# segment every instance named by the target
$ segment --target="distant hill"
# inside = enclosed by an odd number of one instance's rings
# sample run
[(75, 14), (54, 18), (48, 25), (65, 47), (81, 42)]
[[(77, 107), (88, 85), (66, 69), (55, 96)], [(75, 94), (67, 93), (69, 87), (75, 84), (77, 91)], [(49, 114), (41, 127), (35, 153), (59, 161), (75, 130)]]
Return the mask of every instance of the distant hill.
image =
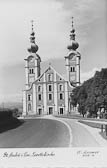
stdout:
[(19, 111), (22, 111), (22, 102), (4, 102), (0, 104), (0, 109), (4, 109), (2, 108), (6, 109), (4, 108), (11, 109), (18, 108)]

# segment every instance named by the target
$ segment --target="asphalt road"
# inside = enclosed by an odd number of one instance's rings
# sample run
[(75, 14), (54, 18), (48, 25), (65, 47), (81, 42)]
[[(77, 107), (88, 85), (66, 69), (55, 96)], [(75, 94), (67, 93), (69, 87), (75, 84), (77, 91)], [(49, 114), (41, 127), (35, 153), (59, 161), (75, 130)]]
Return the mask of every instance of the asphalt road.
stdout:
[(0, 148), (31, 148), (48, 147), (68, 147), (69, 145), (69, 141), (70, 137), (69, 130), (67, 127), (67, 126), (60, 122), (55, 120), (43, 119), (39, 119), (33, 119), (25, 120), (24, 124), (14, 129), (6, 131), (7, 132), (0, 133)]
[[(31, 119), (25, 120), (24, 124), (16, 128), (3, 133), (0, 133), (0, 148), (20, 148), (18, 147), (29, 148), (52, 147), (70, 147), (68, 146), (75, 147), (100, 147), (99, 143), (96, 140), (93, 136), (83, 125), (78, 123), (77, 120), (73, 119), (58, 118), (52, 117), (50, 118), (45, 118), (39, 119), (41, 118), (35, 119)], [(69, 125), (69, 130), (68, 127), (66, 125), (59, 121), (62, 121)], [(70, 136), (70, 129), (71, 131), (71, 139)], [(70, 140), (72, 140), (71, 144), (70, 145)]]

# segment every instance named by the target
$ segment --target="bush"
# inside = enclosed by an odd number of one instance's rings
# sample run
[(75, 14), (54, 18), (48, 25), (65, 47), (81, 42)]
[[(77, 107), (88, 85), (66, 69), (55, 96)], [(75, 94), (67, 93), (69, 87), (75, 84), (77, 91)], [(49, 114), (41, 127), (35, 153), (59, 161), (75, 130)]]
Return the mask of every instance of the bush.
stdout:
[(0, 121), (5, 120), (6, 120), (12, 117), (12, 111), (11, 110), (8, 110), (4, 111), (0, 111)]

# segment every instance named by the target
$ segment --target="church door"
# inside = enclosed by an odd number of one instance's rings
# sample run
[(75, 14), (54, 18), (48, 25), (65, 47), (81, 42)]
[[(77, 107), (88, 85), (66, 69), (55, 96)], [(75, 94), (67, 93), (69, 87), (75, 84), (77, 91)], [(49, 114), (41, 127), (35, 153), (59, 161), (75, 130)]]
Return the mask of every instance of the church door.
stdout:
[(63, 114), (63, 108), (60, 108), (60, 114)]
[(40, 107), (38, 110), (38, 114), (41, 115), (42, 113), (42, 109)]
[(49, 115), (53, 114), (53, 107), (49, 107)]

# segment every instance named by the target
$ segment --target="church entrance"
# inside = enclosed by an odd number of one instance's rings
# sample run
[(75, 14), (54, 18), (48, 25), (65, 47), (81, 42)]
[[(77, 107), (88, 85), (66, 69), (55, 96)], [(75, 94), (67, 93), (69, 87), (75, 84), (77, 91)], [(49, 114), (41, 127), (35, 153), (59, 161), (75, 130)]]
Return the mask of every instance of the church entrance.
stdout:
[(49, 115), (53, 114), (53, 107), (49, 107)]
[(38, 110), (38, 114), (41, 115), (42, 113), (42, 109), (40, 107)]
[(60, 114), (62, 114), (63, 116), (64, 110), (63, 108), (62, 108), (60, 108)]

